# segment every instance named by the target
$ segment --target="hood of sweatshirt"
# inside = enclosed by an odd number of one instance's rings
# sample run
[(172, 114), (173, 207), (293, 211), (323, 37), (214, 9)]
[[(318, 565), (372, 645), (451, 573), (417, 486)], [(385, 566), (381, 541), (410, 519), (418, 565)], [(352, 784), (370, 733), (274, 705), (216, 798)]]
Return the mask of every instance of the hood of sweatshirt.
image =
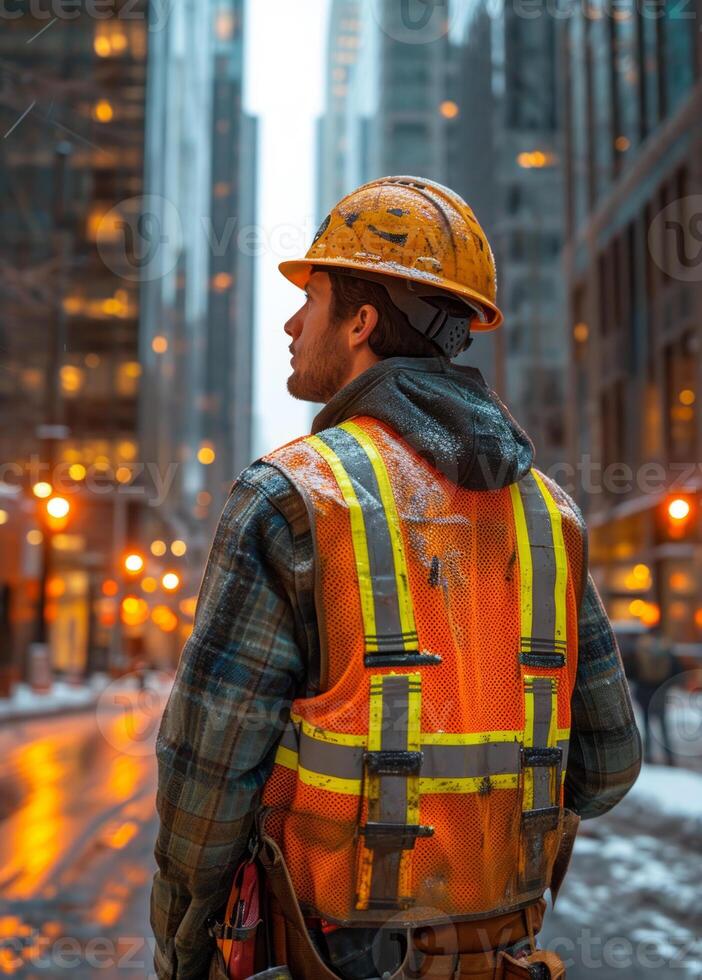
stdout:
[(316, 433), (356, 416), (370, 416), (388, 425), (428, 462), (459, 486), (473, 490), (497, 489), (520, 480), (532, 467), (534, 451), (531, 441), (494, 392), (488, 387), (477, 369), (454, 364), (445, 357), (425, 358), (392, 357), (378, 362), (339, 391), (315, 417), (311, 432)]

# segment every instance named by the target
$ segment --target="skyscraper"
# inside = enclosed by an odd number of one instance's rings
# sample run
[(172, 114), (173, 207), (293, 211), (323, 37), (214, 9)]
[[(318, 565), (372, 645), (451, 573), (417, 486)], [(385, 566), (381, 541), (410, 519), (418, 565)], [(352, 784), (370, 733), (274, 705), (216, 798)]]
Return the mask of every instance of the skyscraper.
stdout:
[[(513, 9), (477, 0), (472, 4), (424, 3), (419, 0), (374, 0), (356, 5), (360, 37), (341, 102), (333, 104), (335, 154), (321, 152), (321, 216), (340, 195), (364, 180), (388, 174), (416, 174), (451, 186), (472, 205), (492, 244), (498, 267), (498, 301), (505, 313), (504, 331), (479, 337), (459, 361), (479, 366), (489, 383), (497, 386), (536, 442), (539, 462), (544, 469), (563, 458), (563, 407), (566, 346), (563, 336), (564, 300), (559, 266), (564, 208), (556, 99), (556, 49), (553, 17), (523, 18)], [(330, 53), (339, 44), (342, 3), (335, 4), (330, 24)], [(332, 116), (328, 112), (321, 130), (328, 141)], [(333, 91), (334, 65), (330, 62), (329, 90)], [(363, 99), (353, 84), (363, 80)]]
[(498, 275), (498, 299), (506, 319), (498, 343), (497, 387), (535, 443), (538, 463), (545, 470), (562, 460), (564, 452), (563, 410), (567, 347), (563, 333), (564, 299), (560, 261), (563, 234), (564, 200), (557, 93), (557, 55), (554, 17), (543, 8), (528, 17), (514, 4), (497, 5), (481, 1), (473, 4), (460, 38), (461, 56), (460, 88), (456, 97), (462, 120), (455, 146), (452, 179), (468, 200), (475, 201), (477, 213), (484, 223), (496, 256)]
[(700, 10), (621, 3), (614, 11), (600, 0), (573, 14), (563, 25), (568, 202), (566, 264), (572, 369), (570, 380), (569, 440), (574, 486), (591, 527), (591, 564), (613, 618), (651, 625), (660, 621), (669, 636), (682, 642), (702, 638), (702, 611), (698, 589), (702, 567), (698, 467), (702, 448), (698, 409), (702, 378), (702, 270), (698, 229), (702, 210), (702, 107)]
[[(134, 466), (139, 457), (137, 403), (141, 371), (138, 350), (139, 292), (129, 261), (118, 241), (120, 203), (141, 194), (147, 36), (146, 3), (138, 2), (98, 20), (81, 11), (51, 19), (40, 9), (4, 16), (0, 41), (0, 195), (0, 300), (3, 310), (0, 397), (4, 419), (11, 421), (0, 429), (1, 458), (13, 469), (3, 473), (2, 577), (12, 588), (17, 663), (22, 662), (30, 640), (50, 641), (54, 669), (73, 674), (92, 668), (87, 653), (99, 651), (101, 627), (93, 599), (113, 566), (112, 533), (115, 492), (139, 482)], [(68, 502), (70, 510), (61, 532), (55, 534), (42, 516), (44, 504), (30, 493), (34, 482), (43, 482)]]
[(150, 50), (147, 122), (145, 202), (160, 240), (153, 267), (144, 280), (141, 347), (144, 369), (141, 421), (146, 458), (155, 463), (162, 474), (171, 473), (172, 483), (159, 505), (144, 510), (144, 537), (149, 541), (183, 540), (187, 545), (187, 559), (181, 562), (184, 595), (194, 595), (215, 524), (234, 478), (250, 461), (253, 310), (256, 126), (242, 109), (244, 0), (190, 1), (174, 7), (164, 28), (153, 36)]

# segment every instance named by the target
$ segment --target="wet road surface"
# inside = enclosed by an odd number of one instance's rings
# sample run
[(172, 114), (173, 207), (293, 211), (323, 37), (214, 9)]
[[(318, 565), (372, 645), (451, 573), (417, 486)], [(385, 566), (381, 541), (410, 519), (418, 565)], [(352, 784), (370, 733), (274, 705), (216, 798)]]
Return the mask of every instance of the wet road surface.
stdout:
[[(135, 691), (113, 695), (98, 709), (0, 728), (0, 975), (34, 978), (153, 978), (148, 908), (156, 830), (154, 741), (166, 693), (141, 696)], [(582, 825), (570, 871), (555, 909), (548, 913), (542, 939), (568, 961), (568, 980), (702, 980), (702, 809), (692, 797), (701, 790), (700, 776), (655, 768), (648, 769), (647, 796), (635, 791), (610, 814)]]
[(34, 978), (147, 977), (152, 973), (148, 905), (156, 827), (154, 804), (156, 777), (153, 749), (158, 722), (165, 700), (164, 695), (124, 691), (102, 700), (98, 710), (79, 712), (0, 727), (0, 975)]

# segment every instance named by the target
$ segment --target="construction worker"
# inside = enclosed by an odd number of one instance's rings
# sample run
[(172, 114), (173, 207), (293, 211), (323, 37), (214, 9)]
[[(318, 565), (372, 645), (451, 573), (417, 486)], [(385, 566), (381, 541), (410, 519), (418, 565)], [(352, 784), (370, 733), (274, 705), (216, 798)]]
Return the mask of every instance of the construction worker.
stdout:
[(451, 364), (477, 333), (500, 325), (493, 255), (475, 215), (459, 196), (439, 184), (409, 176), (372, 181), (343, 199), (324, 221), (304, 259), (281, 263), (281, 273), (306, 292), (304, 305), (284, 325), (292, 355), (291, 395), (324, 405), (308, 434), (255, 461), (233, 484), (217, 530), (199, 595), (193, 632), (183, 651), (157, 740), (160, 825), (151, 906), (157, 976), (182, 980), (237, 975), (213, 937), (249, 935), (221, 922), (235, 871), (251, 849), (266, 872), (267, 962), (257, 959), (256, 969), (285, 964), (294, 980), (418, 976), (490, 978), (561, 977), (561, 959), (535, 946), (548, 890), (558, 893), (579, 819), (603, 815), (623, 797), (640, 772), (641, 746), (616, 641), (588, 571), (585, 527), (576, 505), (533, 465), (533, 444), (476, 370)]

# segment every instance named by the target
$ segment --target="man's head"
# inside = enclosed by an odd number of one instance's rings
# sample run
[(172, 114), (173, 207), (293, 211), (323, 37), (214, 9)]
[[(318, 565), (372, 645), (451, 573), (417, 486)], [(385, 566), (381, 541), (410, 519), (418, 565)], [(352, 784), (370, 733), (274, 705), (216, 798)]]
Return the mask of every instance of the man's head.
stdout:
[(494, 259), (488, 241), (471, 208), (455, 192), (435, 182), (410, 176), (381, 177), (360, 187), (342, 199), (322, 222), (305, 257), (279, 263), (284, 276), (308, 293), (307, 302), (286, 324), (296, 362), (287, 386), (292, 394), (305, 400), (325, 401), (378, 360), (390, 356), (456, 356), (470, 344), (470, 332), (496, 329), (503, 320), (496, 302), (496, 279)]
[(302, 400), (325, 402), (354, 378), (378, 361), (390, 356), (433, 357), (443, 354), (437, 346), (412, 329), (405, 315), (392, 302), (387, 292), (380, 283), (361, 278), (351, 277), (315, 267), (307, 283), (305, 303), (285, 325), (285, 331), (291, 338), (292, 372), (287, 384), (290, 394)]

